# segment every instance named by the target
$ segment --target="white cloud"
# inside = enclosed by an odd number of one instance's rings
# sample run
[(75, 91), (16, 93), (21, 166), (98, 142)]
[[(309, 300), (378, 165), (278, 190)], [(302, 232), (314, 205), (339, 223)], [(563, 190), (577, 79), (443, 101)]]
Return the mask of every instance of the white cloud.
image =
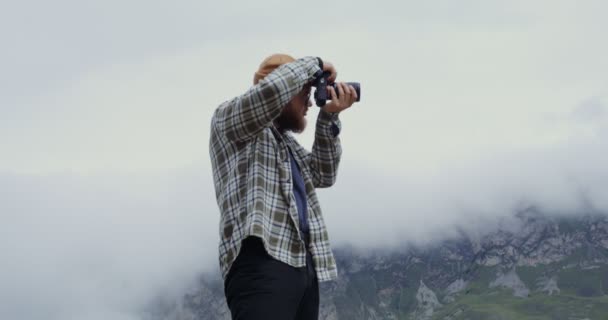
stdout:
[(0, 308), (0, 318), (7, 319), (101, 319), (106, 316), (122, 319), (134, 319), (144, 305), (158, 293), (178, 293), (193, 282), (202, 271), (218, 270), (217, 247), (217, 234), (219, 219), (211, 186), (205, 183), (211, 174), (192, 168), (162, 174), (95, 176), (80, 176), (63, 174), (39, 176), (0, 175), (0, 184), (2, 223), (0, 227), (0, 248), (3, 253), (3, 262), (0, 271), (0, 298), (3, 302)]
[[(290, 21), (297, 30), (293, 35), (285, 33), (285, 28), (272, 28), (275, 23), (289, 21), (255, 18), (255, 12), (267, 17), (260, 5), (231, 10), (206, 4), (185, 3), (191, 11), (203, 11), (207, 27), (200, 33), (187, 29), (189, 20), (197, 30), (203, 26), (181, 7), (170, 9), (152, 6), (151, 13), (136, 21), (127, 19), (129, 8), (116, 16), (116, 26), (107, 22), (115, 14), (107, 10), (86, 12), (91, 21), (83, 29), (103, 26), (102, 39), (115, 36), (123, 40), (107, 44), (107, 50), (91, 45), (100, 57), (96, 60), (58, 57), (56, 64), (68, 68), (86, 63), (86, 68), (71, 72), (50, 91), (48, 87), (31, 88), (27, 98), (16, 99), (12, 109), (1, 119), (0, 140), (6, 151), (0, 162), (3, 171), (29, 173), (65, 171), (88, 172), (103, 170), (139, 171), (174, 168), (195, 163), (208, 164), (206, 148), (209, 118), (214, 107), (224, 100), (245, 91), (250, 84), (253, 71), (265, 56), (274, 52), (288, 52), (295, 56), (319, 55), (335, 63), (343, 80), (362, 82), (362, 102), (343, 114), (345, 148), (351, 157), (408, 172), (423, 170), (431, 172), (456, 159), (473, 158), (489, 149), (550, 144), (561, 141), (578, 132), (577, 125), (554, 125), (546, 122), (546, 114), (565, 114), (584, 99), (607, 96), (605, 80), (608, 45), (600, 41), (602, 29), (595, 2), (580, 4), (574, 12), (566, 2), (556, 2), (548, 9), (521, 2), (509, 4), (466, 1), (459, 7), (450, 2), (436, 1), (433, 5), (391, 2), (383, 6), (352, 7), (352, 14), (361, 21), (349, 20), (330, 29), (323, 20), (327, 15), (307, 6), (303, 11), (307, 24), (298, 16)], [(152, 23), (166, 17), (185, 20), (164, 31), (165, 25)], [(153, 47), (149, 35), (136, 34), (149, 26), (159, 35)], [(257, 27), (238, 27), (225, 23), (232, 18)], [(366, 12), (386, 11), (393, 13), (382, 20)], [(77, 30), (57, 34), (58, 39), (76, 37)], [(300, 137), (307, 146), (312, 143), (312, 131)], [(169, 40), (189, 30), (179, 43)], [(346, 2), (336, 2), (329, 9), (337, 9)], [(402, 157), (408, 157), (407, 165), (402, 165)], [(293, 9), (294, 4), (287, 4), (285, 9)]]
[(595, 137), (579, 138), (551, 146), (519, 148), (486, 153), (474, 161), (460, 161), (444, 167), (433, 174), (416, 174), (400, 175), (370, 167), (364, 163), (344, 159), (340, 178), (333, 190), (320, 190), (320, 196), (333, 240), (337, 244), (352, 244), (363, 248), (398, 247), (406, 243), (424, 244), (449, 237), (459, 230), (490, 232), (498, 218), (508, 218), (516, 212), (532, 207), (551, 215), (577, 215), (587, 213), (608, 213), (608, 170), (604, 164), (608, 160), (607, 145), (608, 131), (597, 131)]
[[(136, 318), (144, 306), (159, 293), (179, 294), (203, 271), (219, 276), (217, 254), (219, 215), (208, 170), (201, 165), (184, 169), (152, 174), (57, 175), (33, 176), (3, 174), (0, 178), (2, 224), (0, 228), (0, 249), (4, 254), (0, 278), (0, 297), (5, 303), (0, 312), (2, 318), (39, 319), (96, 319), (106, 316), (127, 319)], [(424, 173), (400, 175), (346, 157), (342, 162), (338, 181), (333, 188), (318, 191), (333, 248), (349, 244), (360, 248), (401, 249), (407, 244), (425, 244), (455, 235), (457, 231), (490, 232), (499, 218), (509, 217), (515, 211), (532, 206), (552, 215), (574, 215), (589, 212), (608, 212), (608, 171), (603, 164), (608, 161), (606, 132), (599, 132), (595, 138), (578, 139), (549, 147), (508, 150), (498, 153), (488, 153), (474, 162), (455, 163), (432, 175)]]

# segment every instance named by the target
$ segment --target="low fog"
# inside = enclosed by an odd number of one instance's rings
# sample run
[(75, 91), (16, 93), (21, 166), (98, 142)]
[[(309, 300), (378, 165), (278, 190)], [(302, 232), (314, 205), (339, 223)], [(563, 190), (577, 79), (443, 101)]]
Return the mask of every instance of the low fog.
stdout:
[[(3, 222), (0, 228), (0, 248), (3, 253), (0, 281), (1, 317), (7, 319), (135, 319), (146, 303), (159, 294), (178, 294), (194, 282), (202, 272), (219, 278), (217, 249), (219, 214), (215, 201), (209, 167), (193, 167), (154, 174), (112, 174), (81, 176), (62, 174), (39, 176), (4, 174), (0, 176), (0, 210)], [(404, 249), (410, 244), (426, 244), (449, 237), (459, 228), (478, 233), (491, 232), (498, 218), (508, 217), (518, 210), (534, 204), (544, 213), (558, 215), (577, 215), (592, 212), (608, 212), (608, 160), (606, 131), (600, 131), (596, 136), (573, 140), (551, 147), (506, 151), (480, 156), (477, 160), (445, 168), (433, 176), (397, 176), (345, 157), (340, 169), (338, 182), (330, 189), (318, 190), (334, 249), (346, 244), (365, 249)]]

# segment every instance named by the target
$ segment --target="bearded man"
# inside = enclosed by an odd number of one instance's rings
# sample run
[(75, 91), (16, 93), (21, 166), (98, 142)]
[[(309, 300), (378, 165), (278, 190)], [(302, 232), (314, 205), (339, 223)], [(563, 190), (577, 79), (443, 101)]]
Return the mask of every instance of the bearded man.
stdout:
[(355, 88), (342, 82), (336, 83), (337, 91), (331, 86), (326, 87), (332, 99), (320, 109), (317, 117), (314, 142), (311, 151), (305, 150), (291, 134), (303, 132), (306, 127), (306, 113), (312, 105), (310, 98), (312, 84), (324, 72), (329, 72), (328, 83), (334, 83), (338, 73), (332, 64), (317, 57), (304, 57), (297, 60), (285, 54), (274, 54), (265, 59), (254, 74), (253, 86), (243, 94), (221, 104), (215, 111), (211, 120), (210, 151), (216, 196), (221, 215), (220, 224), (219, 261), (227, 304), (234, 320), (307, 320), (318, 319), (319, 303), (319, 282), (337, 279), (337, 266), (330, 246), (328, 234), (315, 189), (331, 187), (335, 182), (342, 150), (338, 136), (341, 128), (339, 113), (348, 108), (358, 99)]

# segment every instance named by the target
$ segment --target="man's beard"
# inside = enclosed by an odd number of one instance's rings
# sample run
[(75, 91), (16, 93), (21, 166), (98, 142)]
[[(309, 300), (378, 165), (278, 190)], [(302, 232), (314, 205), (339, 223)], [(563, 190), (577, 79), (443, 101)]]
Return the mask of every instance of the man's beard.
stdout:
[(275, 120), (279, 131), (283, 132), (287, 130), (295, 133), (299, 133), (303, 132), (306, 126), (306, 119), (301, 110), (295, 108), (290, 104), (283, 109), (279, 117)]

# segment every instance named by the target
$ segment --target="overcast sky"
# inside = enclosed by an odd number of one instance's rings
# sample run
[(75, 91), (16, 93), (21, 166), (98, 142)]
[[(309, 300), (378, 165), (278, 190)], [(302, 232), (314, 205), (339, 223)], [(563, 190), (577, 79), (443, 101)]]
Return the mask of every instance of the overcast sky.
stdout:
[[(161, 2), (147, 1), (23, 1), (3, 4), (0, 13), (0, 248), (0, 319), (136, 319), (140, 308), (158, 292), (178, 292), (201, 272), (218, 272), (219, 211), (215, 202), (208, 149), (209, 124), (212, 111), (222, 102), (246, 91), (261, 60), (278, 51), (297, 57), (313, 55), (332, 62), (339, 71), (338, 80), (362, 82), (361, 102), (341, 114), (343, 156), (336, 186), (318, 191), (333, 247), (349, 244), (365, 248), (401, 246), (440, 239), (459, 227), (476, 230), (531, 204), (556, 215), (608, 210), (608, 54), (606, 1), (379, 1), (371, 2), (199, 1)], [(309, 128), (297, 138), (306, 148), (311, 148), (316, 110), (308, 113)]]

